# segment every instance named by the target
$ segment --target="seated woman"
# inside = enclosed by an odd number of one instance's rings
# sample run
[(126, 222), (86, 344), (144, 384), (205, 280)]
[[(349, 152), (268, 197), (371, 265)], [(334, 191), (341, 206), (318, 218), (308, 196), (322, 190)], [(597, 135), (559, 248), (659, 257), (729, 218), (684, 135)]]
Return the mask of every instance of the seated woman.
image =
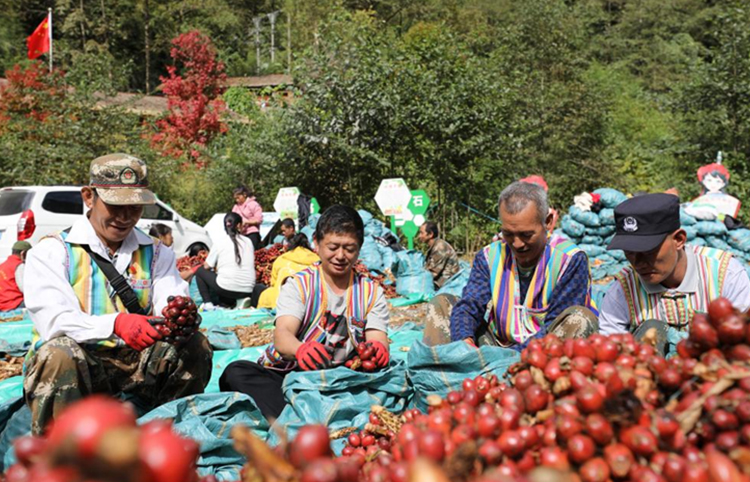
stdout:
[(378, 368), (386, 367), (389, 362), (388, 338), (386, 334), (389, 312), (382, 288), (375, 282), (355, 272), (354, 267), (364, 240), (363, 220), (353, 208), (337, 205), (326, 210), (318, 221), (314, 237), (320, 262), (288, 278), (281, 288), (278, 300), (273, 344), (269, 346), (258, 362), (237, 361), (230, 364), (220, 378), (220, 390), (225, 391), (239, 391), (252, 397), (265, 417), (269, 419), (278, 418), (286, 403), (282, 389), (282, 384), (286, 374), (293, 370), (319, 370), (342, 365), (354, 355), (356, 343), (370, 342), (375, 350), (375, 361)]
[(172, 230), (168, 225), (157, 223), (152, 225), (149, 231), (149, 235), (160, 240), (165, 246), (169, 247), (173, 246), (174, 239), (172, 234)]
[(216, 306), (234, 307), (238, 299), (252, 297), (256, 284), (256, 279), (254, 261), (254, 250), (252, 241), (240, 234), (242, 219), (240, 215), (235, 213), (228, 213), (224, 219), (225, 233), (214, 244), (203, 266), (196, 271), (196, 278), (199, 291), (204, 302), (203, 309), (208, 311)]
[(264, 308), (275, 309), (281, 286), (283, 285), (287, 278), (307, 268), (320, 260), (317, 254), (312, 251), (306, 235), (302, 233), (297, 233), (292, 238), (289, 243), (287, 252), (277, 258), (272, 265), (271, 282), (271, 286), (261, 294), (258, 304), (258, 308)]

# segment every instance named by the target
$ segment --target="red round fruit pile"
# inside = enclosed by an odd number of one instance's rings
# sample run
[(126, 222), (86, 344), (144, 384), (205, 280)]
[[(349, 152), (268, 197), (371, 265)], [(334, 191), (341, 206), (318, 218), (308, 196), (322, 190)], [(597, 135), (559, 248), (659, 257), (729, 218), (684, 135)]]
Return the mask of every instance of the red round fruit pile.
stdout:
[(176, 263), (179, 271), (187, 271), (199, 266), (203, 265), (207, 257), (208, 253), (207, 251), (200, 251), (197, 255), (193, 256), (184, 256), (178, 259)]
[(272, 266), (274, 261), (286, 251), (286, 249), (281, 243), (277, 243), (270, 246), (255, 251), (255, 256), (254, 261), (255, 265), (257, 282), (270, 286), (271, 282)]
[(3, 479), (7, 482), (198, 482), (199, 478), (196, 472), (196, 464), (199, 454), (198, 444), (175, 433), (168, 421), (156, 420), (139, 427), (136, 423), (136, 415), (130, 405), (99, 395), (94, 395), (72, 405), (53, 421), (44, 437), (25, 436), (14, 440), (14, 449), (18, 462), (8, 469)]
[(180, 296), (170, 296), (168, 299), (168, 304), (162, 311), (163, 321), (158, 319), (153, 324), (156, 329), (162, 336), (162, 341), (174, 344), (179, 344), (188, 340), (198, 329), (200, 325), (201, 319), (198, 313), (196, 304), (191, 298)]
[(345, 367), (349, 368), (356, 371), (373, 372), (377, 370), (377, 366), (374, 360), (375, 350), (372, 346), (372, 344), (367, 342), (361, 342), (357, 344), (356, 349), (357, 355), (345, 362)]

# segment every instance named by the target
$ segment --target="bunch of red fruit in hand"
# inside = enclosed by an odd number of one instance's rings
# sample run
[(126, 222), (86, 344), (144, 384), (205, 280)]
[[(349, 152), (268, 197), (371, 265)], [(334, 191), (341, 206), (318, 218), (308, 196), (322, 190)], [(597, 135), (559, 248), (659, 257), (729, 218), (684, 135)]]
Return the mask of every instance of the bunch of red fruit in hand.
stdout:
[(373, 372), (383, 365), (378, 363), (377, 356), (378, 354), (376, 346), (374, 346), (374, 342), (359, 342), (356, 347), (357, 355), (345, 362), (345, 367), (349, 368), (356, 371)]
[(178, 345), (186, 343), (198, 329), (202, 320), (198, 313), (196, 304), (191, 298), (182, 296), (170, 296), (168, 299), (168, 304), (162, 311), (163, 318), (153, 318), (149, 320), (162, 337), (162, 341)]

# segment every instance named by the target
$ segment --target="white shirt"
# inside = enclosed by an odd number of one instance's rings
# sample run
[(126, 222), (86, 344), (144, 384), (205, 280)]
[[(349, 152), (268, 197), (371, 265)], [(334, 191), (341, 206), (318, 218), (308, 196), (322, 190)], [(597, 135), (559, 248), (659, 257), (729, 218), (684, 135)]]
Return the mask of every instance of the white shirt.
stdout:
[(241, 258), (241, 263), (237, 265), (235, 254), (235, 248), (232, 240), (225, 231), (213, 245), (205, 263), (216, 269), (217, 273), (216, 283), (224, 290), (250, 294), (255, 287), (256, 279), (254, 256), (254, 249), (251, 241), (247, 237), (239, 235), (235, 238), (239, 244), (239, 250)]
[[(45, 238), (28, 251), (24, 276), (26, 306), (35, 328), (44, 341), (65, 335), (78, 342), (93, 342), (107, 339), (113, 334), (114, 322), (119, 313), (96, 316), (84, 313), (68, 279), (66, 264), (67, 255), (65, 246), (55, 239)], [(73, 225), (67, 237), (68, 241), (77, 244), (88, 244), (92, 251), (112, 261), (118, 272), (125, 273), (131, 262), (133, 253), (142, 245), (154, 244), (154, 240), (136, 228), (127, 236), (113, 257), (109, 256), (108, 250), (98, 237), (87, 217), (83, 217)], [(153, 312), (159, 314), (167, 304), (167, 298), (172, 295), (190, 296), (188, 285), (180, 276), (172, 249), (162, 245), (152, 273), (152, 294)]]
[[(631, 328), (630, 313), (623, 289), (620, 283), (615, 281), (605, 295), (600, 312), (599, 325), (600, 333), (604, 334), (627, 333)], [(721, 296), (727, 298), (738, 310), (745, 312), (750, 306), (750, 278), (740, 262), (732, 256), (728, 264), (722, 289)], [(679, 293), (692, 293), (698, 290), (699, 278), (695, 258), (696, 254), (690, 250), (686, 250), (687, 265), (685, 277), (678, 288), (672, 291)], [(645, 289), (650, 293), (656, 293), (668, 291), (666, 287), (643, 282)]]

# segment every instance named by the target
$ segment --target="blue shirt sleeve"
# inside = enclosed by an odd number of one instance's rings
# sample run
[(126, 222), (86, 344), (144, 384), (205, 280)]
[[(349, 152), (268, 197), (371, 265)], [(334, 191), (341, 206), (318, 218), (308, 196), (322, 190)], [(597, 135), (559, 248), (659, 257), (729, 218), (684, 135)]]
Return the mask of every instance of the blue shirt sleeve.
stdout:
[(490, 275), (488, 263), (483, 250), (480, 250), (475, 257), (468, 282), (463, 291), (461, 298), (453, 308), (450, 321), (451, 337), (454, 342), (468, 338), (475, 338), (476, 331), (483, 322), (487, 306), (491, 299)]
[(574, 255), (568, 267), (565, 271), (552, 293), (549, 308), (545, 318), (545, 324), (551, 323), (561, 313), (566, 309), (573, 306), (586, 306), (586, 299), (588, 295), (591, 282), (587, 255), (583, 252), (579, 252)]

